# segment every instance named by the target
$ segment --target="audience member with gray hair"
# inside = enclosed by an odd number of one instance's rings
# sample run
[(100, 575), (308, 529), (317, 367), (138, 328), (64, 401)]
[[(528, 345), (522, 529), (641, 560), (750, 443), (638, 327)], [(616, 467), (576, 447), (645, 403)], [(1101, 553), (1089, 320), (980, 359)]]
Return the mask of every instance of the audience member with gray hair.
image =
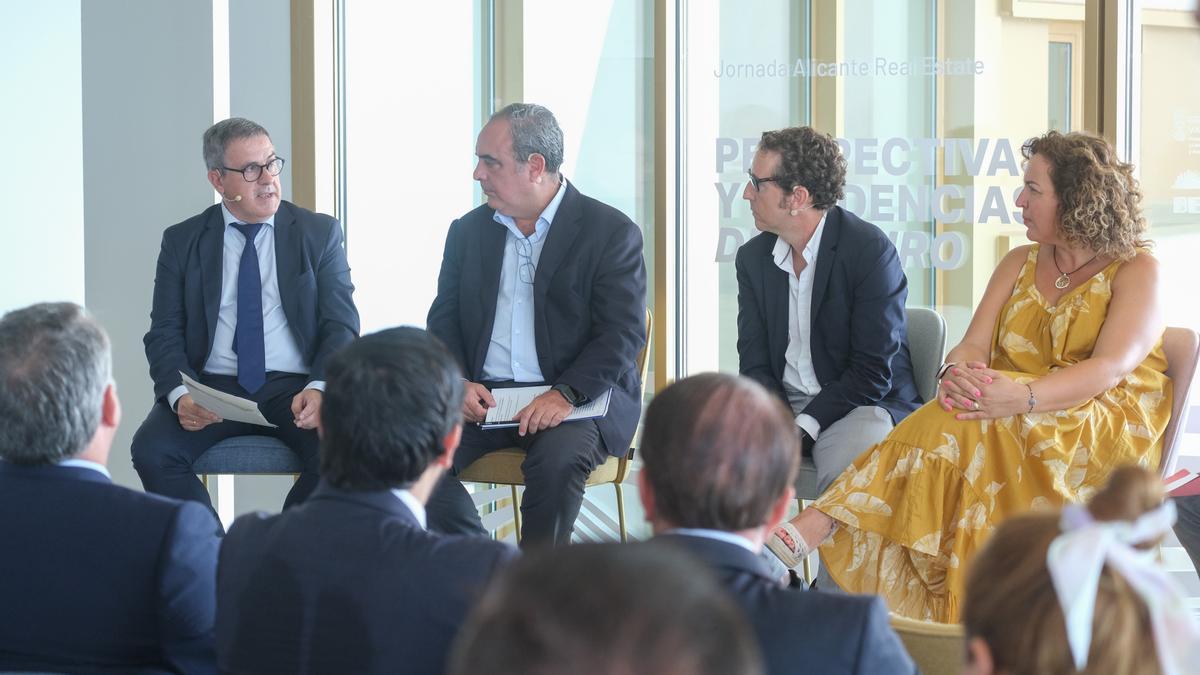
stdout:
[(793, 484), (800, 463), (800, 444), (790, 412), (770, 391), (746, 377), (707, 372), (680, 380), (658, 393), (647, 412), (640, 449), (644, 465), (638, 481), (645, 512), (656, 534), (655, 541), (687, 551), (712, 569), (749, 618), (757, 636), (769, 673), (815, 672), (830, 674), (914, 673), (916, 669), (889, 623), (887, 608), (879, 598), (783, 588), (761, 557), (765, 537), (785, 516), (794, 498)]
[(213, 626), (215, 610), (216, 520), (200, 505), (132, 491), (112, 483), (105, 464), (120, 420), (120, 408), (111, 374), (110, 345), (104, 331), (82, 308), (70, 303), (38, 304), (8, 313), (0, 321), (0, 509), (0, 539), (5, 549), (0, 558), (0, 670), (214, 673)]
[[(569, 542), (588, 474), (609, 456), (627, 453), (640, 415), (640, 384), (635, 359), (645, 344), (644, 314), (646, 287), (641, 231), (629, 218), (612, 207), (585, 196), (562, 176), (563, 134), (551, 111), (535, 104), (511, 104), (496, 113), (478, 134), (474, 175), (489, 201), (450, 224), (435, 299), (428, 314), (428, 329), (448, 345), (467, 377), (462, 410), (468, 422), (451, 474), (444, 478), (429, 503), (429, 523), (435, 531), (486, 534), (470, 497), (454, 476), (481, 456), (504, 447), (518, 446), (524, 450), (523, 544)], [(551, 386), (513, 416), (514, 427), (483, 431), (478, 425), (496, 404), (492, 389), (533, 385)], [(576, 406), (609, 395), (608, 413), (602, 418), (562, 423)]]
[[(144, 339), (156, 401), (134, 437), (131, 449), (133, 463), (147, 491), (211, 505), (208, 493), (191, 467), (212, 445), (233, 436), (268, 435), (279, 439), (300, 458), (304, 470), (286, 498), (285, 507), (300, 503), (316, 486), (318, 474), (318, 426), (324, 382), (323, 367), (330, 354), (356, 337), (360, 325), (340, 225), (334, 218), (307, 210), (282, 199), (279, 176), (286, 161), (277, 155), (266, 129), (249, 119), (231, 118), (215, 123), (203, 135), (202, 152), (209, 183), (221, 197), (220, 202), (164, 231), (155, 277), (150, 327)], [(252, 400), (274, 428), (223, 420), (194, 401), (183, 381), (183, 375), (223, 392)]]

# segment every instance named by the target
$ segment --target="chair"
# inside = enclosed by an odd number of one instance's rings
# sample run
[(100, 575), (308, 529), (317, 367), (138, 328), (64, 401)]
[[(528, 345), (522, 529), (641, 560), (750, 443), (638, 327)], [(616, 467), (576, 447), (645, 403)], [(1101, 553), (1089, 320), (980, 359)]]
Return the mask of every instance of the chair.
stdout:
[(1167, 361), (1166, 375), (1170, 378), (1173, 384), (1173, 401), (1171, 417), (1164, 432), (1160, 464), (1160, 471), (1163, 476), (1169, 476), (1174, 470), (1178, 451), (1180, 431), (1184, 424), (1189, 408), (1191, 384), (1200, 358), (1200, 335), (1188, 328), (1178, 327), (1167, 327), (1163, 335), (1163, 348)]
[[(524, 485), (524, 477), (520, 467), (526, 454), (522, 449), (513, 447), (493, 451), (479, 458), (459, 473), (458, 477), (461, 481), (510, 486), (516, 535), (519, 541), (521, 534), (519, 487)], [(626, 454), (618, 457), (611, 456), (591, 473), (586, 482), (587, 487), (610, 483), (615, 487), (620, 539), (623, 543), (628, 539), (625, 509), (621, 485), (627, 476), (633, 453), (632, 447)], [(646, 343), (637, 360), (643, 397), (648, 371), (648, 360), (652, 331), (652, 314), (647, 308), (645, 317)]]
[[(192, 465), (193, 472), (198, 474), (206, 488), (210, 476), (258, 475), (292, 475), (295, 481), (303, 469), (300, 459), (281, 441), (273, 437), (252, 435), (231, 437), (218, 442), (201, 455)], [(215, 507), (223, 524), (227, 526), (234, 516), (232, 481), (227, 484), (219, 480)], [(230, 496), (228, 500), (222, 499), (226, 492)]]
[(961, 672), (965, 657), (965, 639), (962, 627), (958, 624), (945, 624), (911, 619), (893, 614), (890, 618), (890, 623), (920, 671), (925, 675), (956, 675)]

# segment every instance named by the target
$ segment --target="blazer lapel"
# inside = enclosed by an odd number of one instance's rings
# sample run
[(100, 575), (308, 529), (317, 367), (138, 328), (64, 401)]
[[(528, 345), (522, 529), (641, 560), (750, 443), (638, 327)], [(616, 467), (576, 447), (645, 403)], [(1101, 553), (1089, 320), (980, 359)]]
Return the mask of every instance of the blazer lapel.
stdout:
[(788, 338), (789, 297), (788, 282), (788, 275), (775, 264), (772, 247), (767, 252), (762, 263), (762, 278), (765, 316), (772, 369), (777, 377), (782, 377)]
[[(274, 239), (276, 272), (281, 304), (290, 326), (298, 326), (299, 313), (297, 291), (294, 281), (301, 273), (302, 257), (303, 253), (299, 233), (296, 229), (294, 216), (287, 203), (282, 202), (275, 215), (274, 226)], [(302, 342), (298, 345), (303, 353), (307, 347), (303, 342), (303, 337), (293, 327), (293, 334)]]
[(578, 191), (568, 181), (565, 193), (552, 222), (536, 267), (534, 282), (534, 304), (535, 342), (545, 377), (553, 377), (557, 376), (545, 370), (551, 360), (546, 357), (553, 352), (550, 344), (551, 338), (546, 320), (545, 299), (555, 274), (568, 258), (580, 231), (582, 218), (582, 207)]
[(818, 251), (813, 290), (811, 300), (811, 318), (815, 322), (822, 302), (823, 302), (834, 262), (841, 232), (841, 207), (834, 206), (827, 211), (826, 219)]
[(224, 222), (220, 205), (213, 207), (198, 242), (198, 253), (200, 263), (205, 316), (207, 324), (208, 348), (205, 353), (210, 353), (218, 317), (222, 287), (224, 236)]
[(482, 323), (475, 349), (475, 358), (469, 365), (475, 372), (469, 374), (474, 380), (481, 376), (494, 324), (507, 228), (498, 222), (491, 221), (482, 228), (482, 235), (476, 241), (480, 248), (478, 257), (480, 278), (478, 286), (479, 290), (480, 305), (483, 309)]

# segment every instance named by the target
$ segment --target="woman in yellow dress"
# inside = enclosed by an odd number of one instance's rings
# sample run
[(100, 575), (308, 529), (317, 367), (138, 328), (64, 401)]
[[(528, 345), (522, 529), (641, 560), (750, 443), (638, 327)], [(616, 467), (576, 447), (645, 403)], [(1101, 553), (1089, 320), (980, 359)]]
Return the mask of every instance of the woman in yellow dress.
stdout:
[(1052, 132), (1025, 143), (1024, 188), (1017, 201), (1032, 244), (1012, 250), (996, 268), (962, 342), (948, 353), (936, 399), (903, 420), (884, 441), (866, 452), (809, 508), (777, 530), (768, 545), (791, 567), (816, 544), (834, 581), (845, 591), (880, 594), (895, 613), (914, 618), (947, 622), (958, 620), (966, 564), (998, 523), (1014, 513), (1086, 500), (1119, 465), (1134, 463), (1156, 470), (1171, 408), (1171, 390), (1161, 345), (1163, 325), (1157, 293), (1159, 265), (1146, 249), (1140, 191), (1129, 164), (1120, 162), (1106, 140), (1086, 134)]

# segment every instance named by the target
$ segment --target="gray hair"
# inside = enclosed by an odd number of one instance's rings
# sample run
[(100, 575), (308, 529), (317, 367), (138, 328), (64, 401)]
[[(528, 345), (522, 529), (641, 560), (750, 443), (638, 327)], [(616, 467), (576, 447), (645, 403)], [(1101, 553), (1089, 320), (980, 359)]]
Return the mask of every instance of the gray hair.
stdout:
[(558, 173), (563, 161), (563, 134), (552, 112), (540, 105), (527, 103), (513, 103), (494, 113), (489, 121), (504, 120), (509, 123), (511, 132), (514, 158), (518, 163), (526, 163), (532, 154), (541, 154), (545, 159), (547, 173)]
[(41, 303), (7, 313), (0, 321), (0, 458), (18, 465), (52, 464), (77, 454), (85, 449), (99, 425), (104, 391), (111, 380), (111, 356), (109, 339), (100, 325), (81, 307), (72, 303)]
[(234, 117), (216, 123), (206, 130), (203, 136), (203, 155), (207, 170), (223, 171), (225, 163), (225, 150), (229, 142), (240, 139), (255, 137), (260, 135), (270, 137), (265, 128), (255, 122), (244, 118)]

